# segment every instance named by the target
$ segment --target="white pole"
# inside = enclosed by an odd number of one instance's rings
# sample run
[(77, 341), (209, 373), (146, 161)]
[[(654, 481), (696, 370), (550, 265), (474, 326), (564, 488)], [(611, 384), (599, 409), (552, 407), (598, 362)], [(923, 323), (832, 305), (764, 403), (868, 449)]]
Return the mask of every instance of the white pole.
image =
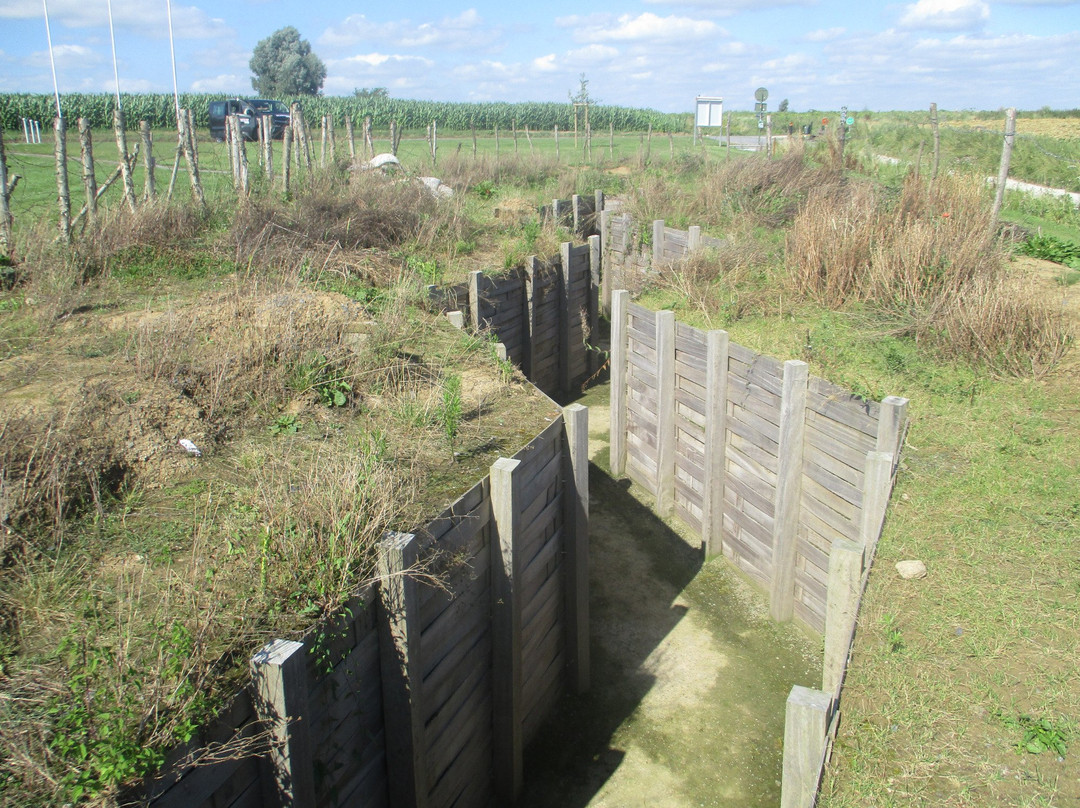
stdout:
[(166, 0), (169, 31), (170, 50), (171, 58), (173, 83), (174, 85), (174, 98), (176, 117), (178, 125), (180, 120), (180, 107), (178, 97), (178, 89), (176, 71), (175, 53), (171, 9), (171, 0)]
[(52, 44), (47, 5), (47, 0), (43, 0), (44, 13), (47, 38), (53, 82), (54, 82), (54, 92), (56, 103), (57, 113), (57, 117), (62, 118), (62, 114), (58, 90), (58, 85)]
[(115, 90), (117, 105), (117, 109), (122, 109), (120, 94), (114, 32), (111, 0), (108, 0), (107, 4), (110, 35), (114, 72)]

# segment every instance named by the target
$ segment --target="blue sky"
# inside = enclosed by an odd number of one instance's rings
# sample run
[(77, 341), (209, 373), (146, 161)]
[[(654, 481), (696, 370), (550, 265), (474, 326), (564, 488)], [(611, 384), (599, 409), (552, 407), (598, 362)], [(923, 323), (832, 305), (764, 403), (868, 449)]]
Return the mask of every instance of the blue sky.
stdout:
[[(395, 97), (456, 101), (565, 101), (584, 72), (592, 96), (606, 103), (688, 112), (696, 95), (723, 96), (728, 109), (751, 109), (755, 87), (768, 87), (770, 109), (788, 98), (792, 109), (923, 109), (935, 101), (942, 109), (1080, 108), (1080, 0), (917, 0), (910, 2), (811, 0), (629, 0), (619, 4), (559, 1), (540, 3), (471, 0), (364, 5), (340, 0), (270, 2), (265, 0), (174, 1), (172, 8), (179, 90), (251, 94), (249, 61), (254, 44), (284, 25), (294, 25), (327, 65), (326, 95), (350, 95), (354, 88), (386, 86)], [(60, 92), (112, 92), (114, 85), (106, 0), (47, 0)], [(123, 92), (172, 91), (166, 0), (112, 0), (120, 87)], [(42, 0), (0, 0), (0, 91), (52, 92)]]

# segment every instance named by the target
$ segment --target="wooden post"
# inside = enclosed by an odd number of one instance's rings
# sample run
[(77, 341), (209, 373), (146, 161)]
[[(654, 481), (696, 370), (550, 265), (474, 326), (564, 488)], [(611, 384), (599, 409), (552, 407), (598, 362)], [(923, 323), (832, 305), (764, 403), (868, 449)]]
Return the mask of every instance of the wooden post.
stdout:
[(374, 150), (372, 130), (372, 123), (371, 116), (365, 116), (363, 127), (363, 135), (365, 159), (370, 159), (374, 157)]
[(1005, 193), (1015, 136), (1016, 120), (1016, 108), (1008, 108), (1006, 112), (1006, 119), (1005, 134), (994, 202), (992, 207), (990, 229), (992, 235), (996, 228)]
[(794, 686), (790, 692), (786, 705), (781, 802), (781, 808), (811, 808), (815, 804), (824, 757), (831, 701), (827, 693), (800, 686)]
[(86, 205), (88, 222), (92, 227), (96, 225), (97, 219), (97, 186), (94, 163), (92, 143), (92, 134), (89, 121), (85, 118), (78, 118), (83, 170), (82, 178), (87, 200)]
[(530, 132), (528, 125), (526, 124), (524, 128), (525, 135), (530, 149), (530, 154), (532, 154), (534, 150)]
[(600, 212), (600, 257), (601, 287), (601, 303), (605, 316), (611, 317), (612, 293), (612, 282), (609, 255), (610, 245), (611, 219), (614, 214), (611, 210), (603, 209)]
[(557, 124), (554, 127), (554, 136), (556, 155), (556, 161), (559, 162), (560, 158), (559, 128)]
[(329, 153), (329, 160), (331, 165), (336, 164), (336, 135), (333, 114), (327, 114), (327, 121)]
[(664, 259), (665, 225), (664, 220), (654, 220), (652, 230), (652, 268), (654, 272), (659, 272), (663, 264)]
[(58, 193), (60, 238), (67, 244), (71, 239), (71, 219), (70, 198), (67, 168), (66, 143), (66, 120), (58, 116), (54, 120), (56, 175)]
[(483, 275), (482, 271), (476, 270), (469, 273), (468, 282), (471, 325), (474, 331), (480, 331), (482, 327), (482, 322), (480, 316), (481, 301), (480, 292), (480, 286)]
[(609, 159), (614, 159), (614, 126), (613, 121), (609, 121)]
[(493, 649), (492, 675), (493, 701), (493, 771), (496, 796), (502, 804), (513, 803), (520, 795), (523, 783), (522, 646), (520, 572), (524, 562), (516, 547), (520, 539), (520, 461), (501, 457), (490, 468), (490, 484), (492, 515), (492, 627)]
[(391, 806), (425, 807), (428, 798), (426, 754), (422, 698), (421, 631), (419, 600), (419, 584), (413, 574), (418, 562), (419, 543), (414, 534), (388, 532), (381, 546), (378, 561), (380, 604), (379, 642), (386, 757)]
[(199, 163), (198, 140), (197, 135), (197, 128), (195, 124), (194, 113), (190, 108), (183, 111), (187, 120), (187, 129), (191, 147), (192, 154), (197, 167)]
[(701, 230), (700, 226), (690, 226), (688, 229), (687, 252), (688, 254), (692, 254), (701, 249)]
[(193, 136), (185, 110), (181, 110), (181, 128), (180, 139), (188, 169), (193, 194), (200, 205), (205, 206), (205, 198), (201, 184), (198, 165), (195, 155), (193, 141)]
[(594, 192), (594, 205), (593, 218), (590, 230), (592, 234), (600, 234), (600, 217), (605, 208), (605, 196), (603, 190), (597, 189)]
[(706, 371), (705, 460), (703, 491), (702, 537), (707, 555), (713, 556), (721, 554), (723, 549), (723, 508), (725, 489), (727, 431), (726, 427), (729, 354), (729, 333), (722, 330), (712, 330), (707, 333)]
[(611, 296), (610, 379), (610, 396), (609, 400), (610, 412), (609, 427), (610, 449), (610, 468), (612, 476), (618, 478), (625, 474), (627, 447), (627, 387), (629, 334), (628, 329), (628, 318), (629, 292), (625, 290), (614, 290)]
[(571, 391), (571, 325), (574, 314), (571, 310), (571, 250), (573, 246), (571, 242), (564, 242), (560, 245), (561, 281), (559, 292), (559, 389), (563, 395), (569, 395)]
[(181, 160), (183, 153), (183, 138), (179, 128), (178, 122), (178, 136), (177, 145), (174, 156), (174, 161), (170, 173), (170, 178), (166, 197), (166, 201), (170, 202), (173, 194)]
[(14, 252), (12, 229), (13, 220), (10, 205), (11, 188), (9, 183), (2, 127), (0, 127), (0, 249), (5, 257), (11, 257)]
[(866, 551), (867, 558), (872, 559), (882, 527), (891, 489), (891, 473), (893, 456), (890, 452), (867, 452), (864, 470), (863, 501), (860, 525), (860, 539)]
[(270, 738), (269, 753), (262, 758), (266, 788), (264, 802), (297, 808), (315, 808), (313, 750), (310, 736), (308, 700), (309, 689), (304, 644), (296, 641), (276, 640), (261, 648), (251, 659), (251, 670), (255, 693), (255, 709)]
[(231, 172), (233, 181), (234, 191), (238, 191), (240, 186), (239, 167), (239, 160), (236, 131), (237, 127), (235, 114), (226, 116), (226, 140)]
[(512, 119), (512, 134), (514, 145), (514, 152), (516, 156), (518, 153), (518, 131), (516, 125), (516, 119)]
[(474, 159), (477, 157), (478, 149), (477, 137), (475, 125), (475, 122), (471, 120), (472, 148), (472, 155)]
[(283, 134), (282, 164), (282, 180), (283, 192), (287, 198), (290, 193), (290, 178), (293, 139), (292, 136), (292, 126), (285, 127)]
[(526, 259), (524, 279), (525, 287), (524, 303), (525, 307), (524, 323), (526, 334), (526, 340), (523, 355), (523, 371), (526, 377), (535, 382), (533, 375), (536, 365), (536, 310), (537, 278), (540, 273), (540, 263), (535, 255), (531, 255)]
[(573, 693), (582, 694), (588, 691), (590, 686), (589, 611), (589, 558), (588, 407), (575, 403), (563, 408), (564, 428), (564, 524), (566, 528), (565, 554), (567, 634), (566, 640), (568, 687)]
[(327, 150), (328, 144), (328, 127), (327, 116), (323, 115), (320, 120), (320, 157), (319, 164), (320, 168), (325, 169), (326, 165)]
[(397, 133), (397, 123), (395, 119), (390, 122), (390, 130), (391, 152), (396, 156), (397, 144), (398, 140)]
[[(588, 295), (588, 328), (589, 332), (586, 336), (586, 342), (588, 346), (595, 346), (599, 338), (599, 295), (601, 264), (600, 236), (588, 236), (589, 253), (590, 281)], [(590, 375), (596, 372), (599, 366), (599, 353), (587, 347), (587, 371)]]
[(581, 210), (581, 197), (577, 194), (572, 194), (571, 199), (572, 234), (576, 236), (582, 235), (583, 218)]
[(834, 698), (838, 697), (849, 653), (856, 620), (861, 590), (864, 556), (863, 546), (838, 538), (832, 544), (829, 557), (824, 645), (822, 690)]
[(930, 103), (930, 118), (933, 140), (933, 158), (931, 174), (931, 181), (936, 180), (938, 174), (940, 154), (940, 136), (937, 103)]
[(909, 401), (906, 397), (888, 396), (881, 403), (879, 413), (878, 428), (875, 450), (892, 454), (894, 461), (899, 458), (907, 420), (907, 408)]
[(130, 210), (135, 213), (137, 207), (131, 165), (127, 149), (125, 116), (121, 109), (114, 109), (114, 130), (120, 163), (124, 198)]
[(346, 135), (348, 142), (350, 160), (355, 160), (356, 153), (355, 150), (355, 142), (353, 121), (350, 115), (345, 115), (345, 121)]
[(497, 163), (500, 153), (500, 146), (499, 129), (497, 123), (494, 128), (495, 146), (495, 151), (496, 161)]
[(797, 533), (800, 507), (803, 447), (808, 370), (807, 363), (797, 360), (790, 360), (784, 363), (778, 456), (779, 464), (774, 503), (774, 521), (772, 539), (772, 567), (770, 613), (774, 620), (787, 621), (792, 618), (794, 605), (795, 568), (797, 553)]
[(272, 185), (274, 172), (273, 145), (273, 120), (272, 116), (268, 115), (264, 117), (265, 124), (264, 128), (263, 161), (265, 175), (268, 181), (268, 188)]
[(291, 109), (291, 121), (294, 131), (295, 148), (298, 167), (302, 162), (307, 173), (306, 176), (310, 176), (312, 165), (312, 159), (307, 127), (302, 108), (298, 102), (293, 102)]
[(238, 116), (235, 125), (235, 131), (239, 160), (239, 167), (240, 189), (244, 197), (247, 197), (250, 191), (250, 186), (249, 167), (246, 150), (246, 141), (240, 126)]
[(144, 166), (146, 174), (144, 185), (144, 199), (152, 201), (156, 198), (156, 182), (155, 178), (156, 164), (153, 154), (153, 139), (149, 121), (143, 120), (139, 122), (144, 154)]
[(674, 512), (675, 484), (676, 429), (675, 422), (675, 315), (671, 310), (656, 311), (655, 324), (657, 396), (658, 402), (657, 433), (656, 506), (657, 513), (665, 518)]
[[(772, 118), (771, 114), (766, 114), (766, 154), (770, 159), (773, 155), (772, 130)], [(842, 156), (843, 141), (841, 138), (841, 154)], [(843, 125), (841, 121), (841, 132)]]

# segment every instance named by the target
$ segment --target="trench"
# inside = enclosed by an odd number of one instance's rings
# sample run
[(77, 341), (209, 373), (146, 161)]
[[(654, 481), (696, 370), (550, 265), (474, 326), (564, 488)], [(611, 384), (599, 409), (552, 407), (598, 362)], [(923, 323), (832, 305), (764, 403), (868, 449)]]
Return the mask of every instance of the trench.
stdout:
[(608, 475), (608, 384), (594, 388), (578, 402), (589, 407), (591, 686), (587, 694), (566, 696), (525, 754), (525, 791), (518, 805), (530, 808), (579, 808), (585, 806), (736, 806), (746, 808), (779, 806), (785, 704), (792, 685), (820, 686), (822, 640), (793, 624), (778, 624), (769, 619), (767, 597), (722, 558), (705, 559), (698, 540), (676, 522), (662, 520), (650, 510), (651, 495), (636, 485)]

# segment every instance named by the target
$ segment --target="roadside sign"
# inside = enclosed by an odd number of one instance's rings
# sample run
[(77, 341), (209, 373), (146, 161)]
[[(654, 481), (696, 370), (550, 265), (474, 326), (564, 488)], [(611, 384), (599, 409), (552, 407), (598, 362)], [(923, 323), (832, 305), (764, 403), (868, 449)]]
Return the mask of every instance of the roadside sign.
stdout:
[(851, 126), (854, 124), (855, 120), (852, 116), (848, 116), (845, 121), (845, 125)]

